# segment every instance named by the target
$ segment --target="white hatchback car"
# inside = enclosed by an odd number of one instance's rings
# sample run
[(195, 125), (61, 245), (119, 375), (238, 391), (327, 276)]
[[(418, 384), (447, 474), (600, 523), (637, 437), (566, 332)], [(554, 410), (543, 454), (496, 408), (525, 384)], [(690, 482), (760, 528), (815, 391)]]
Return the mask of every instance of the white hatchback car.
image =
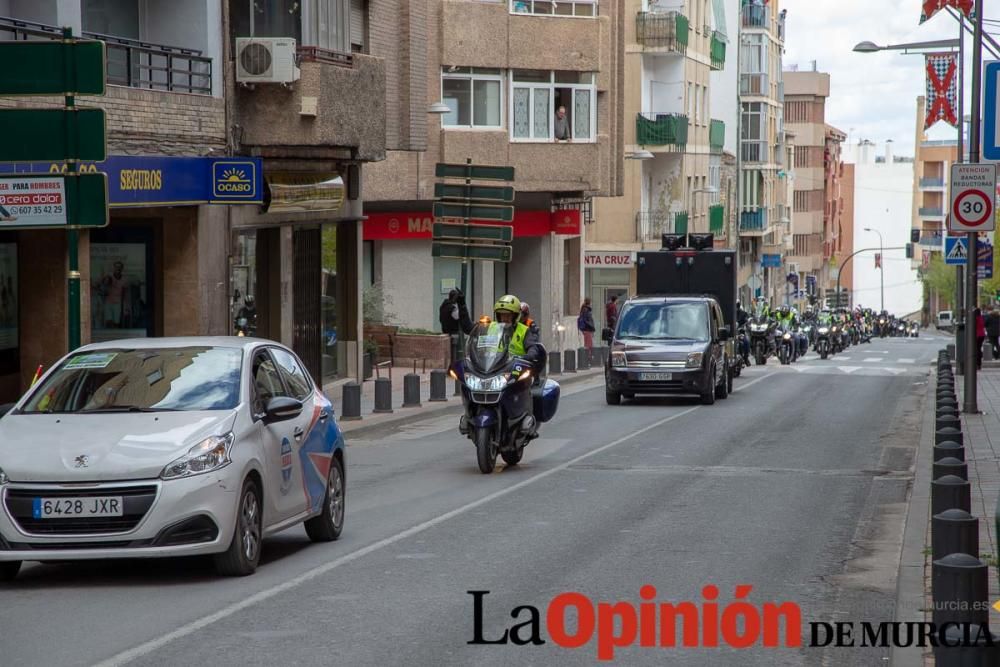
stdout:
[(334, 541), (342, 533), (345, 505), (344, 443), (330, 404), (292, 351), (274, 342), (237, 337), (124, 340), (86, 346), (62, 358), (0, 421), (0, 580), (14, 579), (23, 560), (65, 560), (156, 557), (213, 554), (220, 574), (247, 575), (257, 569), (263, 537), (302, 522), (313, 541)]

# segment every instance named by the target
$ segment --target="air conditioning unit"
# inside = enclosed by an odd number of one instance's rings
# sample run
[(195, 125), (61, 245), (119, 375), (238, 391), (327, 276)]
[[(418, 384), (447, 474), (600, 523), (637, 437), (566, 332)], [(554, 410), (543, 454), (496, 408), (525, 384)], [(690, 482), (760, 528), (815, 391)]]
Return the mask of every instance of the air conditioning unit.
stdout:
[(252, 38), (236, 38), (236, 80), (241, 83), (289, 83), (299, 80), (300, 70), (295, 64), (296, 50), (296, 40), (292, 38)]

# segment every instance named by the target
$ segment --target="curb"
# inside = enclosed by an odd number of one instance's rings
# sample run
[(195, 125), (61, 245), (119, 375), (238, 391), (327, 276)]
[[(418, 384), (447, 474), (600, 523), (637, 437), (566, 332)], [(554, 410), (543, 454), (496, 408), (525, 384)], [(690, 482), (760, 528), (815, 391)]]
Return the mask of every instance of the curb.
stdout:
[[(463, 408), (460, 400), (454, 401), (427, 403), (422, 407), (404, 408), (394, 408), (393, 417), (382, 417), (382, 415), (374, 414), (378, 421), (365, 423), (362, 418), (346, 421), (341, 417), (336, 418), (348, 445), (350, 436), (363, 435), (384, 428), (396, 426), (428, 416), (437, 415), (459, 414)], [(603, 376), (603, 367), (572, 373), (564, 373), (557, 376), (548, 376), (564, 386)], [(406, 410), (405, 414), (399, 411)], [(449, 395), (449, 399), (454, 398)]]
[[(903, 541), (898, 569), (894, 621), (924, 623), (926, 601), (928, 596), (926, 571), (929, 557), (925, 553), (930, 520), (930, 492), (932, 469), (931, 462), (934, 438), (934, 419), (933, 392), (937, 376), (932, 372), (927, 377), (927, 384), (921, 406), (923, 417), (918, 445), (914, 458), (914, 476), (909, 495)], [(897, 667), (923, 666), (925, 662), (924, 647), (916, 646), (901, 647), (893, 646), (890, 653), (890, 665)]]

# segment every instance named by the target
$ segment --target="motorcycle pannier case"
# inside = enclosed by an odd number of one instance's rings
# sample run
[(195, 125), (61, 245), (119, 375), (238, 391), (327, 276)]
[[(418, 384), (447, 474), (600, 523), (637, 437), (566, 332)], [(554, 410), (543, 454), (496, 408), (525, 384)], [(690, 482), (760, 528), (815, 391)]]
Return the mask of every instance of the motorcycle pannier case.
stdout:
[(558, 406), (560, 394), (560, 386), (555, 380), (547, 379), (542, 387), (532, 387), (533, 412), (536, 418), (541, 422), (548, 422), (555, 416)]

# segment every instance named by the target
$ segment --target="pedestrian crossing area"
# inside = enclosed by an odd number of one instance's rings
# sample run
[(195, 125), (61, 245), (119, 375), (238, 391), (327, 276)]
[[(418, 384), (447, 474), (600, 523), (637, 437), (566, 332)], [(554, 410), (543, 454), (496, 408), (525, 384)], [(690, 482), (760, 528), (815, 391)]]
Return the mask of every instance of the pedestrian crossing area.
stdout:
[(856, 351), (852, 349), (844, 353), (835, 355), (824, 360), (812, 351), (795, 363), (783, 366), (774, 357), (770, 358), (765, 367), (753, 366), (743, 372), (783, 372), (795, 374), (854, 376), (926, 376), (931, 370), (932, 358), (902, 357), (896, 358), (885, 351), (866, 350)]

